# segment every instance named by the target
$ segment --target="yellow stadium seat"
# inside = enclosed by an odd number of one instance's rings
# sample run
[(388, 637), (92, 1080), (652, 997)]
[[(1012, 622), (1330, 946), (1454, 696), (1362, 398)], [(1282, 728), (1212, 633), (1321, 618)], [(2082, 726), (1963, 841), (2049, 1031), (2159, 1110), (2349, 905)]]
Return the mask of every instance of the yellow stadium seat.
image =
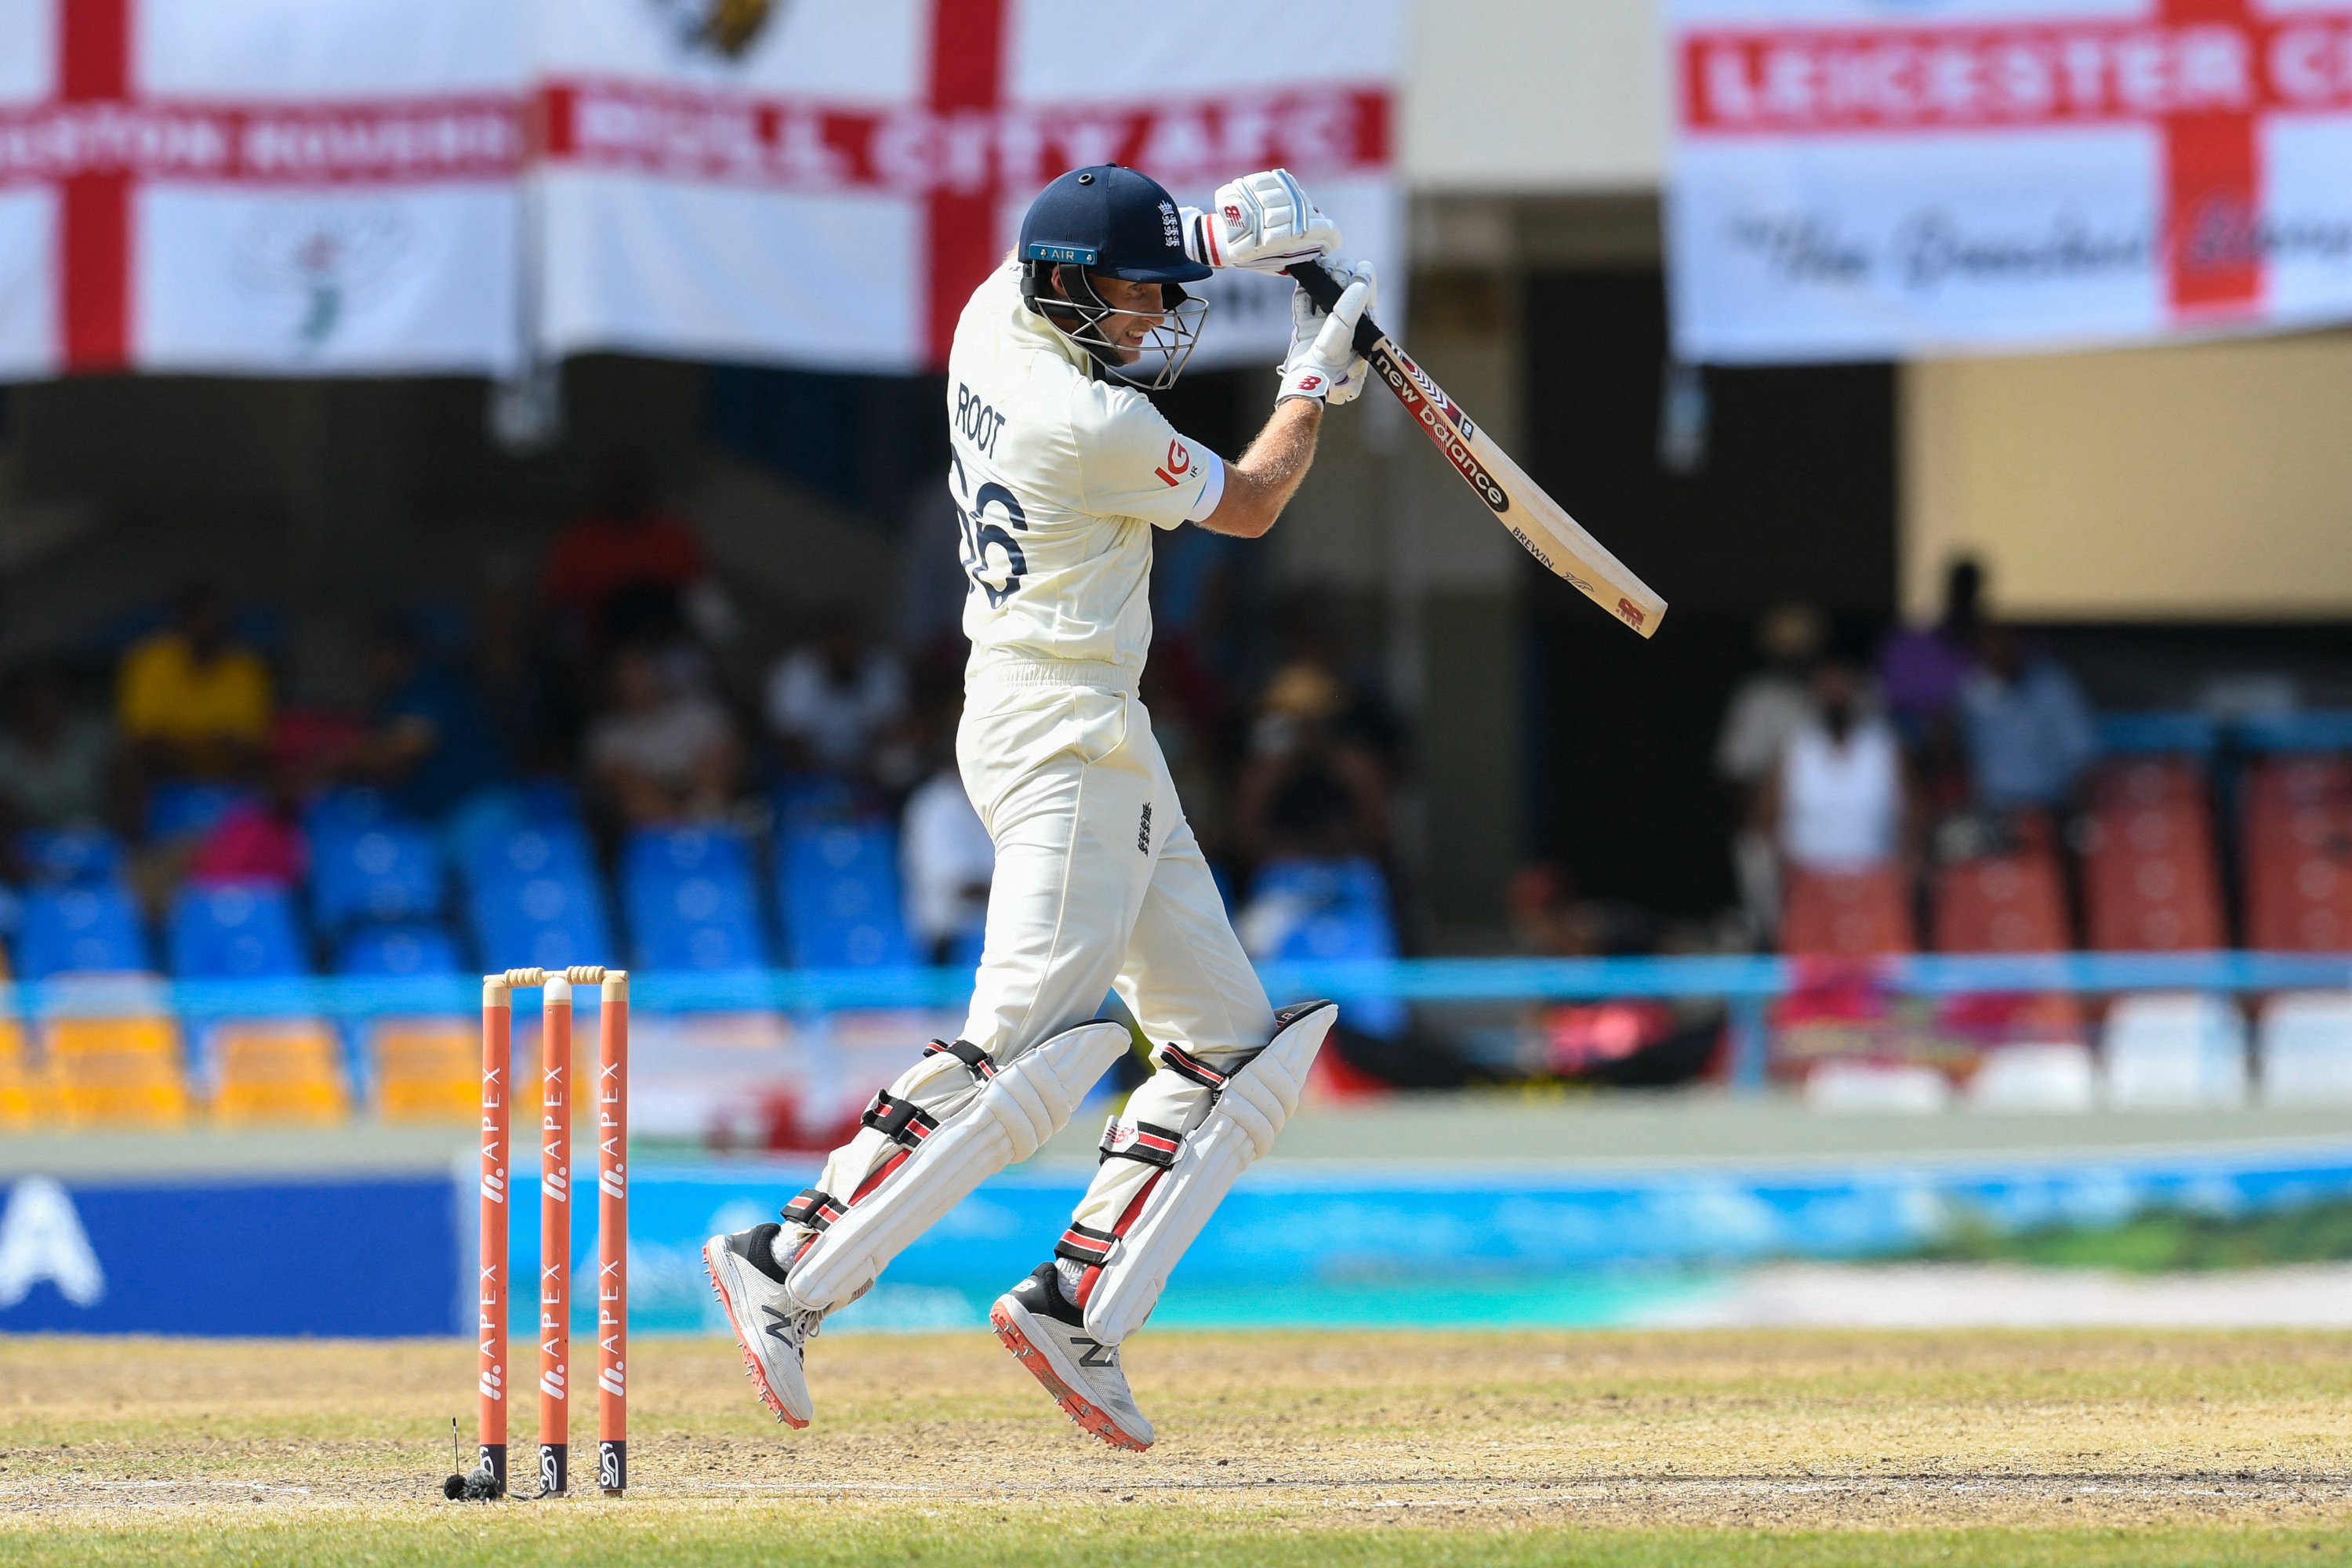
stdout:
[(373, 1032), (378, 1112), (386, 1121), (472, 1125), (479, 1117), (480, 1037), (477, 1026), (464, 1018), (422, 1018), (383, 1019)]
[(340, 1124), (351, 1116), (351, 1097), (334, 1033), (327, 1024), (311, 1018), (232, 1022), (219, 1026), (212, 1042), (217, 1070), (212, 1110), (217, 1121), (229, 1123)]
[(69, 1125), (177, 1126), (187, 1121), (190, 1106), (177, 1025), (169, 1016), (58, 1017), (46, 1023), (45, 1038), (51, 1091), (59, 1119)]
[(42, 1121), (46, 1109), (43, 1085), (27, 1051), (22, 1025), (16, 1017), (0, 1016), (0, 1129), (23, 1131)]

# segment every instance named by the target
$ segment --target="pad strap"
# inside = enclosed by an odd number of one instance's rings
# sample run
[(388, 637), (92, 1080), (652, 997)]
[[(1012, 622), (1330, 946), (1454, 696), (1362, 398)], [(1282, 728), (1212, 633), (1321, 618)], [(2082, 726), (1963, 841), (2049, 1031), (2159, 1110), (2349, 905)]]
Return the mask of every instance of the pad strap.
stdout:
[(1140, 1121), (1131, 1122), (1114, 1117), (1108, 1122), (1100, 1149), (1101, 1161), (1116, 1157), (1133, 1160), (1164, 1170), (1173, 1165), (1181, 1146), (1181, 1135), (1172, 1130)]
[(1090, 1266), (1100, 1266), (1119, 1238), (1115, 1232), (1097, 1229), (1074, 1222), (1063, 1234), (1055, 1249), (1055, 1257)]
[(813, 1187), (803, 1191), (782, 1208), (781, 1217), (784, 1223), (801, 1225), (819, 1234), (828, 1228), (846, 1212), (847, 1205), (818, 1188)]
[(984, 1081), (993, 1079), (997, 1073), (997, 1066), (985, 1051), (965, 1041), (959, 1039), (952, 1041), (934, 1040), (925, 1047), (924, 1055), (947, 1054), (954, 1056), (965, 1065), (976, 1080)]
[(879, 1131), (887, 1137), (910, 1150), (919, 1147), (938, 1127), (938, 1120), (908, 1100), (896, 1098), (885, 1090), (879, 1092), (861, 1118), (861, 1126)]
[(1229, 1075), (1219, 1071), (1171, 1041), (1162, 1047), (1158, 1054), (1162, 1064), (1181, 1077), (1213, 1091), (1223, 1089)]

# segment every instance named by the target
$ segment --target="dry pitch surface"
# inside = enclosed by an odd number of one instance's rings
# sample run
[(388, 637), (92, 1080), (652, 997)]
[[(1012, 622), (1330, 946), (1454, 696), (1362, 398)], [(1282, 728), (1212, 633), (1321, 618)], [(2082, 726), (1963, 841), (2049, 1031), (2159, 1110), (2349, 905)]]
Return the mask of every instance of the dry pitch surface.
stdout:
[[(635, 1352), (631, 1496), (468, 1506), (442, 1500), (451, 1414), (471, 1425), (471, 1345), (0, 1340), (0, 1562), (1059, 1563), (1479, 1563), (1865, 1564), (2352, 1563), (2352, 1334), (1738, 1333), (1150, 1335), (1132, 1347), (1133, 1374), (1161, 1439), (1147, 1456), (1117, 1455), (1078, 1434), (988, 1335), (835, 1338), (813, 1347), (818, 1426), (791, 1434), (758, 1409), (729, 1344), (649, 1340)], [(575, 1475), (593, 1464), (585, 1408), (575, 1441)], [(518, 1472), (530, 1467), (527, 1409), (514, 1445)]]

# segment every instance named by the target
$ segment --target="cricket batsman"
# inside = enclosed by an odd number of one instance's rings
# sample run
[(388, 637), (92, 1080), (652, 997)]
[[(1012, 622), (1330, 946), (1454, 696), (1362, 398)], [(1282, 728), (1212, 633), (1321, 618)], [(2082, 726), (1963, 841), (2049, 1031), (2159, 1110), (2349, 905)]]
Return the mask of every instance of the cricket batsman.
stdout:
[(1207, 306), (1184, 289), (1222, 266), (1271, 272), (1336, 252), (1341, 235), (1286, 170), (1265, 171), (1221, 186), (1208, 214), (1180, 207), (1156, 181), (1123, 166), (1099, 164), (1055, 178), (1027, 210), (1014, 253), (972, 293), (955, 330), (947, 378), (952, 493), (969, 585), (962, 626), (971, 643), (957, 749), (961, 777), (996, 847), (983, 952), (962, 1037), (934, 1044), (866, 1110), (861, 1128), (774, 1222), (707, 1242), (704, 1259), (763, 1402), (795, 1428), (813, 1418), (803, 1353), (826, 1315), (864, 1294), (887, 1262), (991, 1174), (1038, 1150), (1130, 1043), (1125, 1027), (1094, 1015), (1113, 989), (1151, 1042), (1156, 1070), (1106, 1129), (1097, 1172), (1050, 1258), (995, 1301), (991, 1319), (1002, 1341), (1080, 1426), (1113, 1447), (1141, 1451), (1154, 1437), (1121, 1369), (1120, 1347), (1150, 1314), (1169, 1274), (1240, 1173), (1270, 1147), (1293, 1109), (1338, 1009), (1320, 1000), (1274, 1010), (1234, 935), (1136, 692), (1150, 643), (1150, 531), (1191, 524), (1248, 539), (1267, 533), (1309, 468), (1325, 406), (1354, 399), (1369, 374), (1351, 336), (1376, 297), (1370, 266), (1331, 263), (1347, 285), (1328, 314), (1295, 291), (1293, 335), (1270, 420), (1236, 462), (1179, 433), (1143, 394), (1173, 384), (1194, 346)]

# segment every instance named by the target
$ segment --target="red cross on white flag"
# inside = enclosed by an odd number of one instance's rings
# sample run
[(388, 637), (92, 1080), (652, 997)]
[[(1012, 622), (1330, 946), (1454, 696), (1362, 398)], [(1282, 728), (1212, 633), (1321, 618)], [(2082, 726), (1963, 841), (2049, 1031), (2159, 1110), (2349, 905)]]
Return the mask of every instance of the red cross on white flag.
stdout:
[(498, 369), (518, 359), (514, 185), (522, 161), (520, 26), (473, 0), (378, 0), (323, 6), (302, 0), (19, 0), (0, 10), (0, 377), (136, 369), (310, 373)]
[[(547, 256), (541, 341), (556, 353), (596, 346), (885, 371), (940, 365), (964, 300), (1008, 247), (1026, 203), (1056, 173), (1092, 162), (1141, 167), (1196, 205), (1223, 180), (1276, 163), (1291, 167), (1347, 230), (1349, 250), (1384, 267), (1383, 321), (1402, 314), (1389, 121), (1402, 25), (1399, 0), (1308, 0), (1278, 8), (1184, 0), (1152, 5), (1146, 23), (1083, 0), (864, 0), (853, 6), (784, 0), (723, 7), (712, 0), (566, 0), (563, 26), (539, 38), (546, 158), (538, 180)], [(1276, 359), (1288, 332), (1287, 284), (1227, 277), (1212, 284), (1213, 313), (1196, 363)]]
[(1706, 360), (1864, 357), (2160, 336), (2352, 320), (2352, 0), (1958, 0), (1933, 6), (1881, 0), (1673, 0), (1679, 134), (1670, 208), (1676, 340), (1685, 357)]

